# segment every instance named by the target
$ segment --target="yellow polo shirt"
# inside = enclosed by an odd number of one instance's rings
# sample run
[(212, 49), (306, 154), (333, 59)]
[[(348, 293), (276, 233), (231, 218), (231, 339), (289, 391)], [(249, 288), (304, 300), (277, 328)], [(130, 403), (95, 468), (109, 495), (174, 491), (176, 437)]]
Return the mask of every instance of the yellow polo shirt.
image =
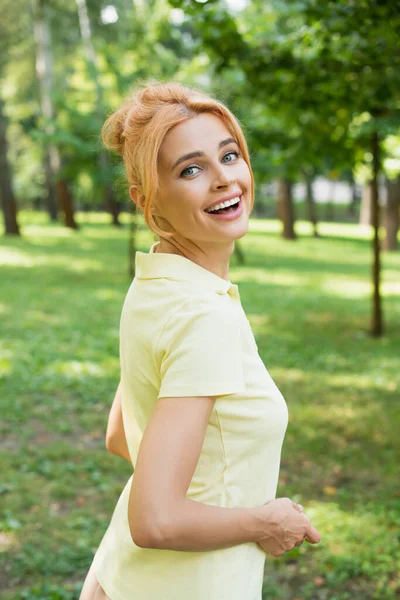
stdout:
[[(120, 353), (123, 420), (130, 454), (134, 468), (142, 436), (158, 398), (182, 396), (217, 396), (209, 421), (201, 453), (187, 495), (191, 500), (222, 507), (257, 507), (276, 497), (281, 450), (288, 421), (287, 406), (262, 361), (249, 323), (241, 304), (238, 286), (218, 276), (183, 256), (154, 252), (157, 241), (147, 253), (136, 251), (136, 273), (125, 300), (120, 321)], [(266, 555), (259, 545), (253, 542), (213, 551), (191, 552), (141, 548), (135, 545), (130, 536), (127, 513), (129, 493), (133, 474), (122, 491), (108, 528), (95, 555), (94, 568), (99, 582), (111, 600), (260, 600)]]

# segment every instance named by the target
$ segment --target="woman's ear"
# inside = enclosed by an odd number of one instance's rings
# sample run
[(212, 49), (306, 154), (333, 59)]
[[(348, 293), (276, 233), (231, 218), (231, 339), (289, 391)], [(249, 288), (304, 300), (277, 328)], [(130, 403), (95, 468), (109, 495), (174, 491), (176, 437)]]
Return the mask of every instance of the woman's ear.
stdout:
[[(145, 200), (145, 196), (144, 195), (140, 193), (138, 189), (132, 185), (129, 189), (129, 194), (132, 200), (140, 210), (144, 213)], [(150, 211), (151, 209), (151, 213), (155, 216), (159, 216), (154, 205), (152, 205)]]
[(145, 200), (145, 196), (140, 194), (138, 189), (134, 186), (132, 184), (129, 189), (129, 194), (132, 200), (136, 205), (143, 213), (144, 210)]

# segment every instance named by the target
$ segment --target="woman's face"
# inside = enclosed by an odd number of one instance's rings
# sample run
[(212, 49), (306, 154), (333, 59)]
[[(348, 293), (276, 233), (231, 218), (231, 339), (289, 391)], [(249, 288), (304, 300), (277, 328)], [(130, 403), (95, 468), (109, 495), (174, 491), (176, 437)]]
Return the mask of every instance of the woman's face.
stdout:
[[(153, 213), (157, 217), (157, 224), (166, 231), (175, 231), (186, 239), (210, 245), (231, 242), (244, 236), (247, 232), (251, 203), (251, 176), (247, 164), (241, 155), (239, 147), (221, 119), (211, 113), (204, 113), (188, 120), (172, 128), (165, 137), (159, 154), (159, 179), (160, 187)], [(234, 219), (228, 221), (209, 214), (204, 210), (215, 203), (240, 196), (240, 204)]]

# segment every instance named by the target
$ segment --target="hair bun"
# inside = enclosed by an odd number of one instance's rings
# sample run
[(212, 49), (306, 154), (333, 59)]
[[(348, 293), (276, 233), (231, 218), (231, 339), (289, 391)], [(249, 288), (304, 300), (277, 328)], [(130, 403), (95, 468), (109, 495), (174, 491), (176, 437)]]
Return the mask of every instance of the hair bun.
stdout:
[(103, 125), (101, 132), (101, 138), (104, 145), (109, 150), (114, 151), (121, 155), (123, 155), (124, 150), (125, 138), (124, 132), (126, 120), (128, 114), (133, 105), (132, 99), (129, 99), (116, 111), (109, 116)]

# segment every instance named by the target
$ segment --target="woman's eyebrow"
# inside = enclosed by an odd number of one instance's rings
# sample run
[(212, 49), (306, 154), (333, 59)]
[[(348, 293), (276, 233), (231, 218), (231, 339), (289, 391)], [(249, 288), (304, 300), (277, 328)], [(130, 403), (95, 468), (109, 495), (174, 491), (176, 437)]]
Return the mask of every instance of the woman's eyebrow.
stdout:
[[(196, 151), (189, 153), (182, 156), (178, 159), (175, 162), (171, 168), (171, 170), (174, 170), (180, 163), (192, 158), (200, 157), (205, 155), (204, 152), (199, 151)], [(237, 143), (237, 142), (234, 138), (230, 137), (219, 143), (219, 149), (232, 142)]]

